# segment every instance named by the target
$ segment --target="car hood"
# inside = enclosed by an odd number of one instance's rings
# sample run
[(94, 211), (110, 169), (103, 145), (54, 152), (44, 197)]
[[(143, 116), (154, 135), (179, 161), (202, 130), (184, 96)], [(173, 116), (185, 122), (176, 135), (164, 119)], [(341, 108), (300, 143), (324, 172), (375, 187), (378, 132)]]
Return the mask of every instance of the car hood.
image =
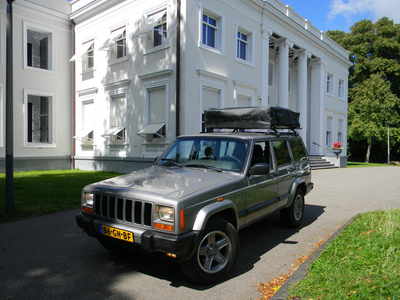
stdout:
[(185, 168), (165, 167), (154, 166), (149, 168), (102, 181), (92, 185), (94, 188), (103, 190), (116, 188), (134, 196), (146, 194), (156, 194), (160, 197), (173, 198), (177, 199), (182, 198), (196, 192), (217, 186), (221, 186), (224, 183), (229, 182), (240, 176), (240, 174), (231, 172), (219, 172), (207, 169), (196, 168), (196, 169), (184, 167)]

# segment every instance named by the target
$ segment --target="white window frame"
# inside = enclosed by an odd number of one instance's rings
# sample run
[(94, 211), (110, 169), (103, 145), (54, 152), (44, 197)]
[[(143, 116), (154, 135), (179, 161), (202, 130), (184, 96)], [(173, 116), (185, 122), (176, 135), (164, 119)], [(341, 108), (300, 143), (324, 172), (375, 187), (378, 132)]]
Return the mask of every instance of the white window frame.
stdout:
[(344, 80), (340, 79), (339, 78), (338, 85), (338, 97), (339, 99), (344, 100), (345, 98), (345, 84)]
[[(255, 40), (254, 36), (255, 32), (237, 23), (236, 24), (236, 47), (235, 60), (238, 62), (254, 67), (255, 65), (255, 58), (254, 60), (255, 55), (254, 53), (255, 49), (254, 44)], [(245, 59), (238, 57), (238, 50), (239, 52), (238, 46), (239, 42), (245, 42), (246, 44), (246, 55)], [(245, 34), (247, 37), (247, 41), (242, 41), (242, 39), (238, 37), (238, 33)]]
[[(151, 40), (151, 44), (149, 48), (165, 47), (166, 44), (168, 44), (168, 16), (167, 9), (164, 9), (164, 14), (163, 16), (150, 33), (151, 37), (150, 40)], [(155, 28), (160, 26), (163, 27), (164, 25), (165, 23), (165, 30), (161, 29), (162, 32), (165, 33), (165, 37), (162, 40), (160, 44), (156, 45), (155, 44), (155, 37), (154, 32), (155, 34)], [(165, 16), (165, 21), (163, 21), (163, 20)]]
[[(55, 34), (55, 30), (51, 29), (47, 27), (29, 22), (23, 21), (23, 63), (24, 69), (31, 70), (42, 72), (48, 72), (55, 73), (55, 66), (56, 66), (55, 62), (56, 44), (55, 42), (56, 38)], [(48, 65), (47, 69), (38, 67), (30, 66), (28, 64), (28, 30), (37, 32), (47, 34), (49, 39), (47, 46), (48, 47), (47, 52), (47, 61)]]
[[(170, 15), (168, 12), (168, 7), (162, 5), (145, 12), (143, 17), (144, 23), (141, 29), (132, 36), (137, 37), (144, 39), (143, 46), (144, 50), (142, 55), (146, 55), (167, 49), (170, 47), (168, 38), (169, 36), (168, 30), (169, 30), (170, 19)], [(154, 29), (161, 21), (165, 14), (166, 16), (166, 21), (164, 22), (166, 25), (166, 37), (165, 42), (161, 43), (160, 45), (154, 46)], [(146, 28), (149, 26), (148, 22), (151, 17), (158, 14), (162, 14), (161, 18), (156, 25), (150, 28)]]
[[(93, 71), (95, 66), (95, 46), (94, 39), (90, 40), (89, 40), (83, 43), (82, 44), (83, 49), (85, 49), (82, 55), (82, 73), (85, 73)], [(90, 56), (89, 53), (92, 52), (93, 52), (92, 60), (93, 60), (92, 64), (93, 64), (91, 67), (87, 66), (89, 65), (89, 60)]]
[(330, 148), (333, 146), (334, 140), (333, 142), (334, 132), (334, 117), (331, 113), (327, 113), (326, 117), (326, 121), (325, 128), (326, 128), (325, 133), (325, 142), (326, 148)]
[[(110, 145), (115, 144), (120, 144), (127, 145), (127, 134), (126, 130), (127, 120), (127, 98), (126, 89), (121, 89), (123, 90), (109, 91), (108, 95), (109, 103), (109, 128), (102, 136), (110, 141)], [(113, 114), (112, 116), (113, 111), (114, 101), (118, 98), (124, 98), (125, 100), (124, 106), (125, 114), (124, 119), (121, 124), (115, 125), (113, 119)]]
[(334, 96), (334, 81), (335, 81), (334, 77), (335, 76), (330, 73), (327, 73), (326, 78), (326, 94), (332, 96)]
[[(128, 60), (128, 41), (127, 37), (128, 35), (127, 28), (128, 23), (125, 21), (109, 28), (110, 34), (103, 44), (100, 46), (99, 51), (109, 51), (110, 54), (109, 65), (122, 62)], [(119, 48), (118, 42), (121, 40), (126, 42), (122, 45), (123, 49), (124, 55), (118, 58), (118, 46)], [(124, 35), (124, 37), (120, 37)]]
[[(84, 93), (78, 92), (79, 99), (77, 103), (79, 103), (77, 106), (76, 119), (76, 130), (75, 134), (76, 134), (73, 138), (77, 140), (81, 143), (81, 148), (87, 148), (91, 147), (92, 149), (95, 145), (96, 137), (97, 130), (96, 132), (96, 93), (90, 92), (92, 93), (86, 93), (86, 90)], [(90, 104), (94, 105), (94, 118), (93, 116), (94, 123), (91, 127), (93, 134), (92, 140), (90, 140), (89, 135), (90, 133), (87, 128), (84, 128), (85, 120), (84, 122), (85, 114), (84, 108), (86, 104)]]
[(203, 90), (205, 89), (217, 91), (219, 92), (218, 107), (220, 108), (224, 107), (225, 103), (224, 101), (225, 97), (225, 85), (229, 78), (223, 75), (222, 75), (204, 70), (198, 68), (197, 72), (200, 78), (199, 91), (199, 102), (198, 100), (199, 105), (198, 110), (199, 108), (199, 112), (198, 121), (199, 119), (198, 131), (201, 132), (203, 126), (202, 116), (204, 112), (203, 101)]
[[(39, 91), (34, 90), (24, 89), (24, 147), (30, 147), (43, 148), (56, 147), (56, 116), (55, 118), (56, 112), (56, 95), (55, 93)], [(40, 143), (28, 142), (28, 104), (29, 96), (48, 97), (50, 102), (49, 105), (49, 122), (48, 122), (50, 126), (49, 131), (49, 143)]]
[[(216, 12), (216, 11), (201, 4), (199, 11), (199, 47), (224, 56), (225, 54), (225, 22), (226, 16), (221, 13)], [(216, 30), (215, 43), (215, 47), (208, 46), (208, 45), (203, 43), (203, 14), (216, 20)]]
[[(142, 109), (143, 117), (143, 121), (142, 126), (137, 134), (143, 138), (143, 145), (145, 145), (143, 153), (144, 156), (150, 155), (156, 151), (159, 155), (169, 143), (170, 122), (169, 118), (170, 106), (170, 79), (169, 77), (172, 71), (173, 70), (163, 70), (156, 73), (144, 75), (139, 76), (143, 83), (143, 111)], [(159, 129), (165, 131), (165, 138), (160, 137), (158, 138), (154, 138), (152, 133), (145, 133), (141, 134), (141, 132), (145, 132), (147, 126), (157, 123), (150, 123), (150, 97), (150, 91), (159, 88), (165, 88), (165, 114), (165, 125)], [(150, 145), (159, 145), (154, 148)], [(165, 129), (162, 128), (165, 126)]]

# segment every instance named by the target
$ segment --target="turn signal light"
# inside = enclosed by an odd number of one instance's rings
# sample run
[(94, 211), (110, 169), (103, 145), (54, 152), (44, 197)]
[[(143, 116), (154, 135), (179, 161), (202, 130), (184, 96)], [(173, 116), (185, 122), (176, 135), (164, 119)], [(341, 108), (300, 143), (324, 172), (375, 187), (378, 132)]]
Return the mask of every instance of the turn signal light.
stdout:
[(173, 231), (174, 229), (173, 225), (159, 224), (161, 223), (154, 223), (154, 228), (170, 231)]
[(82, 209), (83, 211), (89, 213), (93, 214), (93, 208), (91, 208), (83, 206)]
[(171, 258), (177, 258), (177, 255), (176, 254), (168, 253), (166, 255)]

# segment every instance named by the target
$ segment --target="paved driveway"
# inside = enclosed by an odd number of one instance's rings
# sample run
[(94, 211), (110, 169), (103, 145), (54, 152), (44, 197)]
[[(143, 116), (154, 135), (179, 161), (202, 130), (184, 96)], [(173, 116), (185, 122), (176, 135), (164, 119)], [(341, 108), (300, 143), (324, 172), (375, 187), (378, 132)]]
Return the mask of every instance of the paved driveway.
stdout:
[(278, 213), (239, 232), (241, 247), (239, 260), (230, 279), (218, 285), (202, 287), (194, 284), (185, 278), (176, 264), (138, 254), (128, 255), (115, 255), (104, 250), (95, 239), (88, 237), (75, 224), (76, 210), (0, 225), (0, 300), (10, 297), (14, 300), (21, 299), (191, 299), (199, 298), (208, 299), (256, 299), (260, 296), (255, 285), (288, 272), (297, 257), (302, 254), (309, 254), (319, 239), (331, 234), (340, 226), (357, 214), (362, 212), (400, 207), (400, 167), (379, 167), (324, 170), (313, 171), (312, 178), (316, 188), (306, 197), (306, 215), (303, 226), (297, 230), (292, 230), (281, 227)]

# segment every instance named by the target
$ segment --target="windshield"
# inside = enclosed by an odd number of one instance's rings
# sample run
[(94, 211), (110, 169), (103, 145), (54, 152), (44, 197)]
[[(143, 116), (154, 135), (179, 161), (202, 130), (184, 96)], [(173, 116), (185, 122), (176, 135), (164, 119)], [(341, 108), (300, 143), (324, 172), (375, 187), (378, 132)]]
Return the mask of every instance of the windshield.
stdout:
[(239, 140), (227, 138), (211, 137), (184, 137), (176, 140), (163, 155), (158, 162), (158, 165), (168, 165), (204, 168), (208, 168), (218, 170), (223, 170), (239, 172), (241, 171), (245, 162), (246, 154), (248, 150), (248, 141)]

